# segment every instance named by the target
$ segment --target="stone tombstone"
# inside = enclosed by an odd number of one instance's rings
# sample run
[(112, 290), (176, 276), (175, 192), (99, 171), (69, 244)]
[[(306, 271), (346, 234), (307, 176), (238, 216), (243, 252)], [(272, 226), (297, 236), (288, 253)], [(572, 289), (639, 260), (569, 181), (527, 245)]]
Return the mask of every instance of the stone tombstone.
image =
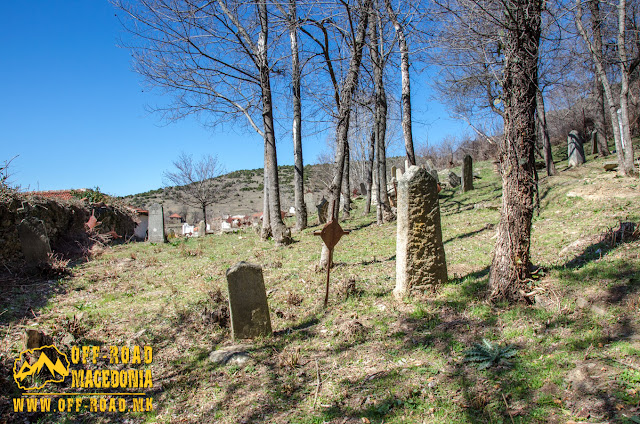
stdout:
[(165, 243), (164, 225), (164, 221), (163, 206), (157, 203), (153, 203), (149, 208), (148, 240), (149, 242), (158, 243)]
[(227, 270), (226, 274), (228, 289), (232, 336), (234, 340), (264, 336), (271, 336), (272, 330), (270, 316), (261, 266), (242, 261)]
[(463, 158), (462, 173), (462, 191), (465, 192), (473, 190), (473, 178), (474, 180), (473, 172), (472, 157), (468, 154)]
[(396, 265), (396, 286), (393, 294), (398, 298), (410, 295), (412, 291), (440, 285), (447, 281), (447, 269), (441, 229), (437, 182), (426, 170), (412, 165), (398, 182)]
[(304, 194), (304, 200), (306, 207), (307, 211), (312, 211), (315, 206), (315, 197), (314, 193), (310, 192)]
[(455, 172), (451, 171), (450, 171), (448, 175), (449, 180), (449, 184), (453, 189), (461, 184), (461, 179)]
[(319, 224), (323, 224), (327, 222), (327, 218), (328, 212), (329, 202), (323, 197), (318, 205), (316, 205), (317, 210), (318, 214)]
[(567, 139), (568, 147), (568, 163), (570, 167), (578, 166), (586, 162), (585, 157), (582, 138), (577, 130), (572, 130), (569, 134)]
[(35, 217), (27, 217), (21, 221), (18, 227), (19, 237), (23, 253), (27, 262), (33, 265), (40, 263), (49, 261), (49, 255), (52, 253), (48, 236), (47, 235), (45, 226), (43, 221)]
[(439, 183), (439, 178), (437, 169), (433, 168), (432, 169), (428, 171), (432, 177), (436, 180), (437, 183)]
[(366, 183), (361, 182), (360, 185), (360, 191), (362, 196), (367, 196), (367, 188), (365, 184)]
[(198, 225), (198, 236), (201, 237), (205, 236), (206, 234), (206, 226), (204, 220), (201, 220)]
[(391, 169), (391, 178), (395, 178), (397, 173), (397, 169), (398, 170), (396, 166), (392, 166)]

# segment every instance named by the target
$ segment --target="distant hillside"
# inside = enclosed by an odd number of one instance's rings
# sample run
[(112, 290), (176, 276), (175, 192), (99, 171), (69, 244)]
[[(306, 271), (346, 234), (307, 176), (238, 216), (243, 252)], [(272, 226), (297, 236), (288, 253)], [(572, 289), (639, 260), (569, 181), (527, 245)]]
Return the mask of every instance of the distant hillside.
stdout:
[[(263, 197), (263, 168), (248, 170), (238, 170), (213, 179), (211, 183), (221, 188), (221, 197), (216, 203), (208, 208), (208, 217), (217, 217), (222, 215), (249, 214), (262, 211)], [(163, 204), (165, 214), (177, 213), (186, 217), (189, 223), (194, 223), (202, 218), (200, 209), (188, 207), (173, 200), (171, 193), (180, 187), (167, 187), (122, 197), (125, 202), (136, 207), (147, 208), (154, 202)], [(329, 192), (327, 188), (330, 181), (332, 164), (317, 164), (304, 166), (305, 190), (313, 193), (319, 198)], [(282, 209), (287, 210), (294, 205), (294, 167), (289, 165), (279, 167), (279, 175), (281, 202)], [(358, 175), (358, 169), (363, 166), (355, 162), (352, 166), (352, 188), (356, 188), (362, 180)], [(388, 174), (390, 178), (392, 164), (399, 167), (405, 158), (388, 158)]]

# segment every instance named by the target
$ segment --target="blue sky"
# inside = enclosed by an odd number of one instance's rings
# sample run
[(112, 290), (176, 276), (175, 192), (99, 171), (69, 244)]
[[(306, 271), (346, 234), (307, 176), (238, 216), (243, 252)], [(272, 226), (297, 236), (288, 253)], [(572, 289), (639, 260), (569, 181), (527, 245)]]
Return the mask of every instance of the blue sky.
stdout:
[[(263, 160), (262, 139), (255, 133), (229, 124), (215, 129), (202, 127), (195, 118), (169, 124), (163, 123), (158, 115), (148, 113), (144, 106), (165, 103), (168, 99), (146, 89), (140, 76), (132, 71), (130, 52), (118, 46), (118, 38), (124, 35), (115, 10), (106, 0), (36, 0), (29, 2), (0, 1), (2, 53), (0, 72), (0, 163), (18, 155), (11, 165), (12, 181), (24, 190), (50, 190), (99, 186), (102, 191), (114, 195), (137, 193), (162, 187), (162, 172), (171, 169), (173, 159), (181, 153), (217, 155), (227, 170), (262, 168)], [(415, 140), (420, 143), (428, 137), (430, 144), (437, 144), (445, 135), (460, 133), (465, 125), (449, 118), (442, 105), (429, 101), (423, 74), (412, 83), (419, 89), (413, 93), (414, 118), (428, 125), (417, 125), (414, 131)], [(325, 150), (327, 134), (320, 134), (303, 140), (305, 163), (314, 163), (320, 151)], [(293, 164), (290, 135), (280, 130), (277, 147), (279, 164)], [(398, 155), (403, 153), (396, 147), (389, 154)], [(282, 126), (289, 128), (290, 124), (283, 120)]]

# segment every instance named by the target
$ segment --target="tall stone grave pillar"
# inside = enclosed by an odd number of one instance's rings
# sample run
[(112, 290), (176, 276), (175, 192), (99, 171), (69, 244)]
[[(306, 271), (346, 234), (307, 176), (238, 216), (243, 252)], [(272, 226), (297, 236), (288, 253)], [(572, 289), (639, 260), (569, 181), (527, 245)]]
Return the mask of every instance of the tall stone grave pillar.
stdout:
[(227, 270), (226, 275), (228, 286), (231, 326), (233, 339), (239, 339), (252, 338), (260, 336), (270, 336), (272, 332), (270, 317), (263, 277), (262, 268), (258, 265), (247, 263), (242, 261)]
[(326, 223), (327, 221), (329, 202), (323, 197), (318, 205), (316, 205), (318, 214), (319, 223), (322, 224)]
[(473, 174), (472, 157), (466, 154), (463, 160), (462, 173), (462, 192), (466, 192), (472, 190), (473, 190)]
[(445, 255), (442, 239), (437, 183), (435, 179), (424, 169), (416, 166), (410, 166), (405, 174), (398, 179), (397, 235), (396, 258), (396, 286), (394, 290), (394, 295), (399, 298), (410, 295), (412, 290), (429, 285), (435, 286), (445, 283), (447, 279), (447, 271)]
[(198, 236), (200, 237), (204, 237), (206, 234), (206, 228), (204, 220), (201, 220), (198, 225)]
[(46, 229), (43, 221), (37, 218), (31, 216), (22, 220), (18, 226), (18, 232), (23, 253), (27, 262), (30, 266), (49, 261), (49, 256), (52, 252), (50, 246), (50, 242), (46, 232)]
[(572, 130), (569, 134), (567, 139), (568, 145), (568, 163), (570, 167), (575, 167), (586, 162), (585, 155), (583, 145), (583, 141), (577, 130)]
[(148, 240), (149, 242), (156, 243), (165, 243), (164, 223), (163, 206), (157, 203), (153, 203), (149, 208)]

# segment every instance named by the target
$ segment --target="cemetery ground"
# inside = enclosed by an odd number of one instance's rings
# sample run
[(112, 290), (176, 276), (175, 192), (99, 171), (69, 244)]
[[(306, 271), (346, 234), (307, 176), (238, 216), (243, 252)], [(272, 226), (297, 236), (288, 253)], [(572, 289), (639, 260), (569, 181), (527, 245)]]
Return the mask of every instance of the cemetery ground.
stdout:
[[(175, 239), (165, 244), (136, 243), (111, 247), (72, 267), (66, 277), (4, 288), (0, 304), (0, 356), (2, 367), (0, 422), (28, 419), (33, 422), (329, 423), (589, 422), (640, 423), (640, 241), (629, 232), (619, 230), (621, 222), (640, 222), (640, 190), (637, 179), (624, 179), (603, 171), (601, 158), (585, 164), (540, 181), (540, 212), (534, 216), (531, 249), (534, 264), (541, 267), (532, 284), (534, 305), (487, 302), (487, 280), (500, 204), (500, 181), (488, 163), (476, 163), (475, 190), (466, 193), (446, 188), (440, 194), (442, 228), (450, 282), (406, 301), (395, 300), (395, 222), (377, 227), (374, 213), (363, 218), (361, 200), (342, 227), (353, 230), (336, 245), (328, 310), (323, 310), (325, 272), (315, 270), (321, 251), (320, 238), (312, 236), (316, 226), (294, 235), (297, 242), (285, 248), (276, 248), (251, 231), (189, 239)], [(135, 414), (57, 413), (16, 414), (7, 399), (20, 395), (9, 377), (14, 358), (20, 353), (26, 328), (40, 328), (61, 344), (153, 346), (153, 389), (145, 389), (153, 399), (153, 411)], [(233, 343), (222, 312), (227, 301), (225, 271), (241, 260), (262, 265), (274, 333), (273, 337)], [(498, 365), (482, 370), (465, 360), (465, 351), (485, 339), (495, 345), (514, 345), (517, 352), (510, 365)], [(210, 352), (237, 345), (246, 355), (224, 365), (210, 361)]]

